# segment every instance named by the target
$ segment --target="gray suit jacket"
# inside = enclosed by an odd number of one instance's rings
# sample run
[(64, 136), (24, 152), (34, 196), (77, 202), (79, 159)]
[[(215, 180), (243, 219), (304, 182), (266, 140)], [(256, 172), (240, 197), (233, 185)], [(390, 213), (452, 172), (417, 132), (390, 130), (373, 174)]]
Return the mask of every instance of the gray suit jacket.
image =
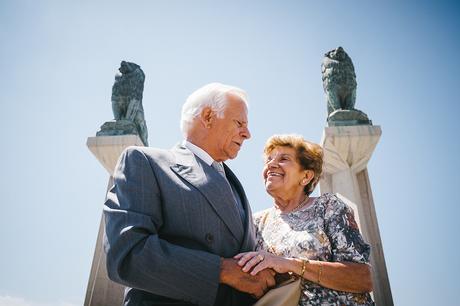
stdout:
[(187, 149), (180, 145), (171, 150), (164, 150), (142, 147), (128, 147), (121, 156), (114, 174), (114, 185), (108, 193), (104, 208), (106, 227), (105, 248), (107, 255), (107, 270), (111, 279), (130, 288), (125, 295), (125, 305), (187, 305), (194, 304), (210, 306), (214, 305), (245, 306), (254, 302), (248, 296), (229, 287), (219, 284), (220, 257), (229, 258), (240, 252), (253, 250), (255, 246), (255, 237), (251, 211), (242, 186), (234, 174), (225, 166), (228, 179), (237, 188), (246, 213), (245, 224), (241, 220), (230, 189), (222, 176)]

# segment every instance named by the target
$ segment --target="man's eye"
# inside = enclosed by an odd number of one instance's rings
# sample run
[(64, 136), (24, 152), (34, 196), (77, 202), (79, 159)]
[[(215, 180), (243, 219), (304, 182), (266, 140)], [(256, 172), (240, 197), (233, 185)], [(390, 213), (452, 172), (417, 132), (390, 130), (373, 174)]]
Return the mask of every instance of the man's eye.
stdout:
[(242, 127), (242, 123), (240, 121), (236, 120), (235, 121), (235, 122), (238, 127)]

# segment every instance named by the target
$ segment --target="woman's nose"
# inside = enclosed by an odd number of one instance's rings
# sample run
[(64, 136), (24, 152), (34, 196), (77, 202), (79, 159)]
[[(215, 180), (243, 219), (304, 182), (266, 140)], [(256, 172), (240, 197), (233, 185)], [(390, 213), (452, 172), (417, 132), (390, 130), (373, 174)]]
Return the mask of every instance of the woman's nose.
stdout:
[(268, 167), (271, 168), (278, 168), (279, 166), (278, 161), (274, 159), (270, 160), (268, 163)]

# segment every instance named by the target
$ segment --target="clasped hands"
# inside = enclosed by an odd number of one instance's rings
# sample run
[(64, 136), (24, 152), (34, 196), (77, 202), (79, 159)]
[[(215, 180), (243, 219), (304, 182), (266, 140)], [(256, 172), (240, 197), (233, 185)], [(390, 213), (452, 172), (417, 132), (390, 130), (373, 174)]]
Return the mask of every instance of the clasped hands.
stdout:
[(257, 252), (247, 252), (238, 254), (232, 259), (222, 259), (220, 277), (220, 282), (228, 285), (240, 291), (248, 293), (257, 298), (261, 297), (271, 288), (275, 286), (275, 278), (276, 273), (285, 273), (282, 258), (264, 251), (259, 251)]
[(252, 252), (247, 252), (238, 254), (233, 258), (238, 260), (238, 265), (241, 266), (244, 272), (248, 272), (252, 275), (256, 275), (260, 272), (266, 269), (271, 269), (277, 273), (283, 274), (284, 273), (290, 272), (287, 259), (273, 254), (266, 251), (254, 251)]

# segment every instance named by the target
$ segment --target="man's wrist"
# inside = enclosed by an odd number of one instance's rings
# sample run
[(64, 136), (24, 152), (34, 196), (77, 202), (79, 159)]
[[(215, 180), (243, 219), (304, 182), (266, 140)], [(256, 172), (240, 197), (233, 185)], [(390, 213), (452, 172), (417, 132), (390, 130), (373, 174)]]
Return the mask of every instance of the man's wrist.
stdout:
[(229, 283), (228, 282), (228, 274), (229, 260), (225, 258), (221, 257), (220, 260), (220, 267), (219, 282), (225, 284)]

